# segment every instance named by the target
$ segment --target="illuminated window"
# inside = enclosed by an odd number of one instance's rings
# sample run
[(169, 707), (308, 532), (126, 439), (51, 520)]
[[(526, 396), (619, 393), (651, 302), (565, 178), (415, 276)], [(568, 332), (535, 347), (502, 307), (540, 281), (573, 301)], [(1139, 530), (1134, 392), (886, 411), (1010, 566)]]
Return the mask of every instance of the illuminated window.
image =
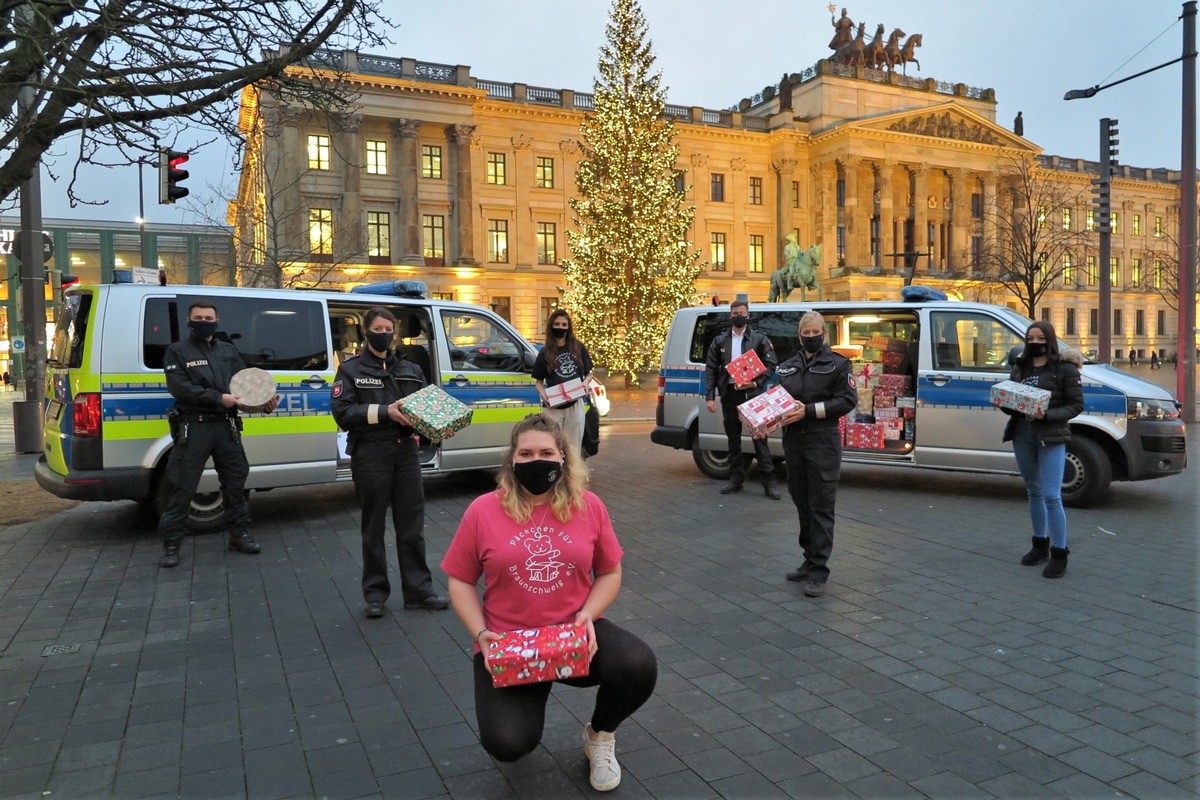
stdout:
[(792, 207), (798, 209), (800, 206), (800, 183), (797, 181), (791, 181), (792, 201)]
[(1038, 228), (1045, 228), (1047, 219), (1047, 210), (1045, 206), (1039, 206), (1038, 209), (1037, 216)]
[(1048, 270), (1048, 254), (1043, 252), (1039, 254), (1037, 262), (1037, 277), (1039, 281), (1043, 283), (1047, 280)]
[(1086, 282), (1088, 286), (1094, 286), (1098, 285), (1098, 276), (1096, 255), (1089, 255), (1086, 259)]
[(1112, 288), (1121, 286), (1121, 274), (1120, 261), (1119, 257), (1110, 257), (1110, 279)]
[(434, 145), (422, 145), (422, 178), (442, 179), (442, 147)]
[(763, 273), (764, 246), (764, 235), (749, 235), (749, 272), (754, 273)]
[(1086, 222), (1085, 226), (1086, 230), (1090, 232), (1095, 230), (1095, 213), (1094, 209), (1089, 208), (1086, 213)]
[(1163, 235), (1163, 220), (1161, 216), (1154, 216), (1154, 236), (1160, 239)]
[(676, 193), (681, 195), (685, 194), (687, 186), (685, 172), (680, 170), (674, 170), (674, 186)]
[(329, 135), (309, 134), (307, 138), (308, 158), (308, 168), (315, 170), (330, 170), (331, 146)]
[(552, 157), (538, 157), (536, 161), (536, 184), (537, 188), (553, 189), (555, 185), (554, 160)]
[(430, 297), (435, 300), (454, 301), (455, 299), (454, 291), (442, 292), (434, 291), (430, 293)]
[(1142, 232), (1141, 225), (1141, 214), (1134, 214), (1132, 217), (1132, 228), (1131, 233), (1136, 236), (1140, 236)]
[(751, 177), (749, 180), (749, 204), (754, 205), (761, 205), (763, 202), (763, 182), (761, 177)]
[(710, 258), (710, 268), (714, 271), (725, 271), (726, 267), (726, 233), (711, 233)]
[(1062, 281), (1065, 287), (1074, 285), (1075, 279), (1071, 256), (1069, 253), (1062, 255)]
[(1154, 265), (1153, 284), (1155, 289), (1161, 289), (1163, 286), (1163, 262), (1159, 259), (1155, 259)]
[(724, 181), (724, 175), (720, 173), (713, 173), (710, 178), (710, 199), (714, 202), (724, 202), (725, 196), (724, 190), (725, 186)]
[(367, 211), (367, 256), (372, 257), (390, 257), (390, 214), (386, 212)]
[(489, 152), (487, 155), (487, 183), (495, 185), (506, 185), (506, 156), (502, 153)]
[(1062, 230), (1071, 230), (1071, 222), (1072, 210), (1068, 207), (1064, 207), (1062, 210)]
[(557, 240), (555, 223), (538, 222), (536, 232), (537, 258), (539, 264), (557, 264)]
[(366, 170), (368, 174), (382, 175), (387, 174), (388, 167), (387, 162), (387, 145), (385, 141), (367, 140), (366, 145)]
[(445, 259), (445, 217), (440, 215), (422, 215), (423, 256), (427, 259)]
[(1110, 217), (1111, 220), (1110, 225), (1110, 232), (1114, 234), (1119, 234), (1120, 218), (1120, 213), (1116, 211), (1112, 211)]
[(315, 255), (333, 255), (333, 209), (317, 208), (309, 208), (309, 236), (310, 252)]
[(1141, 286), (1142, 282), (1142, 260), (1139, 258), (1133, 258), (1131, 261), (1131, 285), (1135, 286)]
[(508, 222), (504, 220), (488, 220), (488, 260), (491, 262), (508, 263)]

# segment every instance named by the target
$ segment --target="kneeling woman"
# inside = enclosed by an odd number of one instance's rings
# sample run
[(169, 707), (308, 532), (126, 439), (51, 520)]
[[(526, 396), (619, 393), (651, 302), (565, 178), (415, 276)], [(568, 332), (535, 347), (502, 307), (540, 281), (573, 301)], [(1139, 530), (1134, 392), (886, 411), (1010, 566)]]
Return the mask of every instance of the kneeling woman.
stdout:
[[(501, 469), (496, 490), (475, 500), (467, 509), (443, 562), (452, 605), (475, 642), (474, 670), (475, 702), (481, 741), (488, 753), (500, 761), (513, 761), (532, 751), (540, 743), (551, 682), (495, 688), (482, 649), (504, 632), (567, 623), (585, 626), (589, 644), (590, 669), (588, 676), (556, 681), (578, 687), (599, 687), (590, 723), (583, 730), (584, 752), (590, 763), (590, 783), (598, 792), (615, 789), (622, 775), (615, 756), (615, 729), (650, 697), (657, 680), (657, 661), (648, 644), (600, 616), (620, 592), (622, 551), (604, 503), (586, 488), (587, 472), (575, 446), (568, 447), (562, 428), (545, 414), (534, 414), (513, 428), (510, 452)], [(475, 585), (481, 576), (485, 579), (482, 603)]]

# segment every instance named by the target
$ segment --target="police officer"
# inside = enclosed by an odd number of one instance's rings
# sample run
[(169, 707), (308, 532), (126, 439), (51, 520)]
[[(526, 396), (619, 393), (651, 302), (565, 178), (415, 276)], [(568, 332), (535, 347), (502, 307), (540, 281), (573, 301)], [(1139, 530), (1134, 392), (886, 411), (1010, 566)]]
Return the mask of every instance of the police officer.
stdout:
[(842, 443), (837, 420), (857, 407), (857, 394), (849, 360), (831, 350), (825, 341), (825, 319), (816, 311), (803, 314), (799, 327), (800, 351), (778, 367), (779, 383), (798, 403), (798, 407), (784, 414), (783, 440), (789, 492), (798, 511), (800, 529), (798, 540), (805, 559), (799, 568), (786, 574), (787, 580), (804, 582), (804, 595), (811, 597), (823, 595), (829, 574), (827, 563), (832, 551), (836, 494), (840, 477)]
[[(739, 299), (730, 305), (731, 330), (718, 335), (711, 343), (706, 357), (706, 407), (711, 414), (716, 412), (715, 396), (720, 394), (724, 429), (727, 437), (727, 448), (730, 467), (730, 480), (721, 490), (722, 495), (742, 492), (746, 470), (746, 462), (741, 449), (742, 425), (737, 412), (738, 405), (761, 393), (765, 384), (775, 371), (776, 359), (773, 345), (766, 335), (753, 331), (749, 326), (749, 307), (747, 302)], [(766, 369), (765, 373), (746, 384), (734, 384), (725, 366), (750, 350), (754, 350)], [(773, 463), (766, 439), (753, 440), (761, 480), (765, 495), (774, 501), (781, 498), (775, 485)]]
[[(240, 401), (229, 390), (231, 377), (247, 365), (234, 345), (215, 337), (219, 321), (216, 306), (204, 301), (196, 301), (188, 309), (189, 337), (168, 347), (164, 357), (164, 369), (168, 390), (175, 401), (171, 422), (174, 441), (166, 469), (166, 477), (171, 488), (166, 508), (159, 520), (158, 531), (164, 545), (159, 567), (170, 568), (179, 565), (179, 552), (191, 503), (206, 463), (211, 456), (220, 482), (229, 528), (228, 549), (255, 555), (261, 548), (248, 531), (249, 515), (244, 489), (250, 468), (241, 442)], [(276, 396), (262, 410), (267, 413), (273, 412), (279, 402)]]
[(423, 483), (416, 435), (407, 416), (400, 410), (396, 402), (426, 386), (426, 377), (417, 365), (392, 350), (396, 318), (390, 310), (378, 307), (368, 310), (363, 321), (367, 343), (361, 355), (347, 359), (340, 365), (332, 391), (332, 413), (338, 425), (347, 432), (353, 480), (362, 509), (361, 526), (363, 557), (362, 585), (366, 617), (381, 618), (390, 593), (385, 536), (386, 517), (390, 505), (396, 540), (405, 609), (446, 610), (450, 601), (434, 593), (423, 537), (424, 511)]

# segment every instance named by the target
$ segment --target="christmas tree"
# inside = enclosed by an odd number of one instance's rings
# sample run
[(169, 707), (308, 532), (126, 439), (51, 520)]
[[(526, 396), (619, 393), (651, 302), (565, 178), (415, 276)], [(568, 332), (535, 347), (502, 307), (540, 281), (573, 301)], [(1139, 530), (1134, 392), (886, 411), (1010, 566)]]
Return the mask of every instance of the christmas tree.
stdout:
[(675, 311), (695, 301), (695, 281), (703, 266), (699, 252), (689, 250), (688, 234), (695, 208), (685, 207), (681, 173), (675, 170), (678, 153), (672, 121), (663, 118), (665, 95), (659, 72), (650, 73), (654, 60), (644, 17), (636, 0), (614, 0), (599, 61), (599, 76), (594, 84), (594, 110), (581, 125), (581, 158), (576, 174), (578, 194), (570, 200), (575, 228), (567, 231), (572, 257), (561, 264), (568, 286), (563, 298), (581, 340), (587, 344), (595, 362), (625, 375), (627, 386), (638, 383), (638, 373), (658, 369), (665, 338)]

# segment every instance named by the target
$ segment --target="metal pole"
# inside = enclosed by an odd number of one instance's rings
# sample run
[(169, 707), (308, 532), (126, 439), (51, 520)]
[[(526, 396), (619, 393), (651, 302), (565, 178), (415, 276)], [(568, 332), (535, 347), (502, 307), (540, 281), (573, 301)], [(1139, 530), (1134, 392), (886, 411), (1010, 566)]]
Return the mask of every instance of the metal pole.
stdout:
[(144, 200), (143, 177), (143, 171), (144, 159), (138, 159), (139, 207), (138, 221), (139, 225), (140, 266), (145, 267), (146, 262), (145, 223)]
[[(1099, 300), (1098, 363), (1109, 364), (1111, 360), (1111, 325), (1112, 321), (1111, 282), (1111, 216), (1106, 220), (1100, 220), (1099, 229)], [(1099, 159), (1101, 174), (1101, 187), (1109, 190), (1109, 208), (1115, 205), (1111, 195), (1112, 162), (1110, 158), (1109, 119), (1105, 118), (1100, 121), (1100, 152)]]
[(1196, 116), (1196, 24), (1197, 4), (1196, 0), (1183, 3), (1182, 153), (1180, 181), (1180, 226), (1178, 272), (1179, 300), (1179, 324), (1177, 368), (1177, 398), (1182, 404), (1181, 418), (1189, 423), (1196, 421), (1196, 386), (1195, 373), (1196, 351), (1196, 242), (1197, 229)]

